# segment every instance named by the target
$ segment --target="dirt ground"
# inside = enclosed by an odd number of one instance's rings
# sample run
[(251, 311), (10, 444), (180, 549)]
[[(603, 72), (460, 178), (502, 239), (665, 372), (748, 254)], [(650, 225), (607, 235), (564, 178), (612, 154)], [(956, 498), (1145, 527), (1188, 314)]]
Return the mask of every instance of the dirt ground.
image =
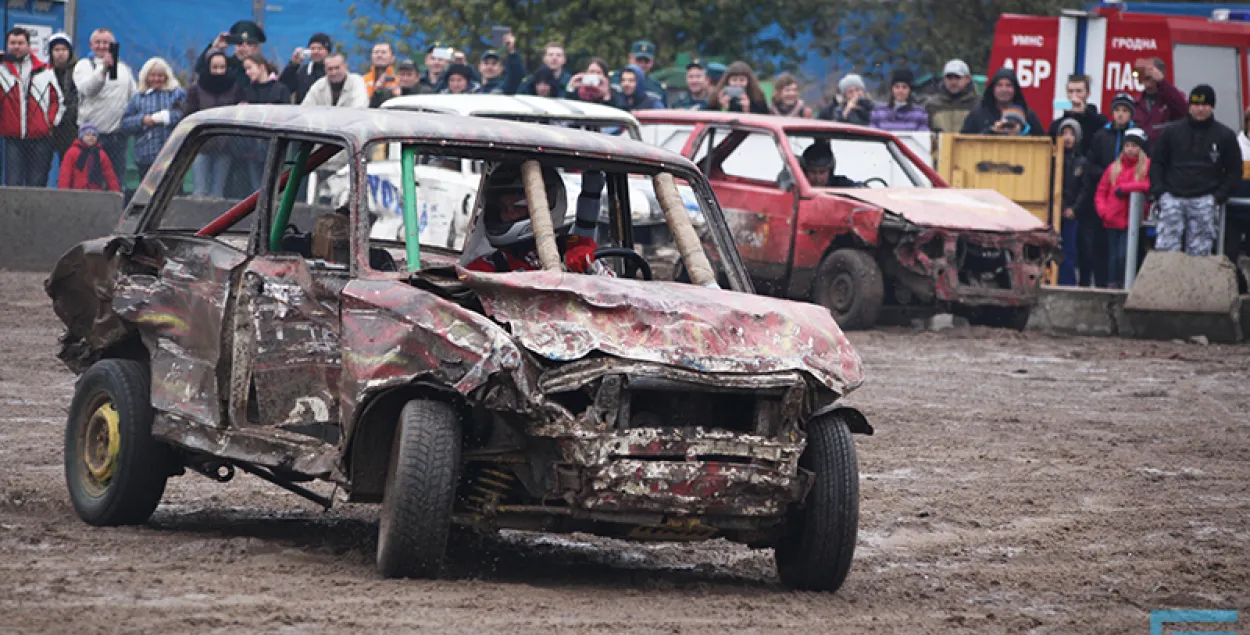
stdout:
[(373, 573), (377, 508), (342, 504), (329, 513), (246, 474), (223, 486), (195, 474), (174, 479), (148, 527), (96, 530), (78, 520), (68, 501), (62, 474), (62, 432), (74, 379), (54, 357), (60, 328), (41, 289), (42, 275), (0, 274), (0, 509), (0, 631), (7, 633), (354, 633), (358, 632), (571, 633), (877, 632), (884, 633), (1147, 633), (1154, 608), (1241, 609), (1242, 631), (1250, 624), (1250, 347), (1054, 337), (965, 327), (936, 333), (892, 329), (852, 335), (866, 363), (869, 383), (847, 400), (865, 411), (878, 434), (858, 439), (862, 491), (860, 539), (850, 579), (837, 595), (788, 592), (777, 584), (770, 553), (724, 543), (636, 544), (586, 537), (514, 533), (456, 541), (450, 580), (384, 582)]

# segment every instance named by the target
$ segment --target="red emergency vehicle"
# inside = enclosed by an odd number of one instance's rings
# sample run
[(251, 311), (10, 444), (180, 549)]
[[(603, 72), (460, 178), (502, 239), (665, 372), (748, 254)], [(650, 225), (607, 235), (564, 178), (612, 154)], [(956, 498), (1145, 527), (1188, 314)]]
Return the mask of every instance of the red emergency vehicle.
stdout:
[(1066, 80), (1073, 73), (1091, 77), (1091, 100), (1104, 114), (1114, 95), (1122, 91), (1138, 95), (1144, 87), (1132, 71), (1137, 58), (1161, 58), (1166, 64), (1165, 76), (1186, 94), (1195, 86), (1204, 83), (1214, 87), (1217, 94), (1216, 118), (1233, 129), (1241, 129), (1241, 116), (1250, 100), (1250, 83), (1247, 76), (1247, 55), (1250, 45), (1250, 16), (1244, 10), (1212, 9), (1209, 16), (1202, 17), (1131, 12), (1124, 4), (1107, 4), (1086, 12), (1065, 12), (1060, 18), (1005, 14), (998, 20), (988, 73), (1003, 67), (1015, 69), (1027, 102), (1043, 122), (1051, 122), (1057, 114), (1055, 103), (1066, 99)]

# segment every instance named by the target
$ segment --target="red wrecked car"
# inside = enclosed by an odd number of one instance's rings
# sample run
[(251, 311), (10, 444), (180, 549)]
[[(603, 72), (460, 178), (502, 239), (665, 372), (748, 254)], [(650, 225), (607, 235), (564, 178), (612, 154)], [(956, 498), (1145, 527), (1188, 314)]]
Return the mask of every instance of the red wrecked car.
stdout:
[[(781, 580), (797, 588), (835, 590), (850, 569), (858, 522), (857, 464), (851, 433), (872, 434), (865, 417), (839, 400), (864, 381), (859, 358), (826, 309), (755, 295), (709, 185), (690, 161), (660, 148), (604, 134), (493, 120), (379, 110), (243, 106), (211, 109), (182, 120), (124, 214), (117, 234), (83, 243), (64, 255), (45, 285), (66, 328), (60, 357), (79, 377), (65, 432), (65, 476), (79, 517), (97, 526), (142, 523), (155, 511), (168, 478), (190, 470), (226, 482), (240, 469), (329, 507), (334, 501), (303, 485), (312, 479), (336, 483), (348, 501), (381, 503), (377, 567), (387, 577), (438, 575), (453, 523), (485, 530), (581, 531), (632, 539), (699, 540), (720, 537), (758, 547), (774, 547)], [(475, 161), (482, 179), (463, 253), (421, 242), (424, 206), (413, 178), (402, 181), (403, 242), (371, 238), (365, 158), (398, 151), (403, 175), (430, 161)], [(634, 252), (629, 196), (645, 183), (659, 200), (682, 262), (665, 270)], [(260, 189), (234, 199), (187, 197), (184, 178), (200, 153), (235, 147), (233, 170), (251, 174)], [(297, 204), (304, 179), (337, 163), (351, 167), (348, 205), (337, 208)], [(705, 222), (695, 230), (678, 188), (693, 190)], [(581, 176), (576, 202), (565, 195), (568, 170)], [(599, 224), (602, 191), (608, 198), (608, 223)]]
[[(1037, 297), (1044, 269), (1058, 246), (1058, 235), (1029, 212), (994, 190), (954, 190), (890, 132), (815, 120), (729, 113), (670, 111), (636, 111), (646, 140), (693, 159), (707, 176), (719, 200), (740, 253), (758, 290), (769, 295), (819, 303), (829, 308), (843, 329), (865, 329), (876, 323), (883, 307), (906, 313), (956, 312), (980, 323), (1023, 329)], [(814, 183), (808, 171), (825, 181)]]

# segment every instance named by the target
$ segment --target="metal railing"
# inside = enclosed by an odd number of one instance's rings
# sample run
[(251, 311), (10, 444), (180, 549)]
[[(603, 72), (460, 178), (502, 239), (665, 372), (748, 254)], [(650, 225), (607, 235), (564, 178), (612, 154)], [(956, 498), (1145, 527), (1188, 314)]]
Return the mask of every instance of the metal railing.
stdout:
[[(1125, 264), (1124, 289), (1130, 289), (1135, 279), (1137, 267), (1138, 242), (1141, 228), (1145, 222), (1146, 203), (1147, 199), (1145, 193), (1135, 192), (1130, 195), (1129, 218), (1127, 237), (1127, 250)], [(1226, 236), (1226, 216), (1228, 204), (1250, 207), (1250, 198), (1231, 198), (1226, 204), (1218, 206), (1217, 213), (1217, 236), (1214, 248), (1215, 255), (1223, 256)]]

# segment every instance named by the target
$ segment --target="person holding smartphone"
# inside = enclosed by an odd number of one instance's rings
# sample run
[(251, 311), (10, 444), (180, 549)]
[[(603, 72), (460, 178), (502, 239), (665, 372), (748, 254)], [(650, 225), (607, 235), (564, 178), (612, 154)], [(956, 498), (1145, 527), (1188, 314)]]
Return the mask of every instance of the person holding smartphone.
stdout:
[(709, 100), (710, 109), (721, 111), (762, 114), (770, 114), (766, 98), (753, 69), (743, 61), (734, 61), (727, 69)]
[(837, 89), (840, 100), (835, 99), (819, 113), (818, 118), (838, 122), (866, 126), (870, 125), (874, 105), (866, 90), (866, 86), (862, 77), (858, 74), (850, 73), (843, 77), (837, 84)]
[(1066, 88), (1067, 100), (1057, 100), (1054, 105), (1054, 110), (1063, 114), (1052, 123), (1048, 132), (1052, 139), (1057, 139), (1060, 135), (1060, 124), (1066, 120), (1072, 120), (1080, 124), (1082, 134), (1079, 150), (1082, 154), (1087, 152), (1095, 134), (1107, 125), (1108, 119), (1100, 113), (1097, 105), (1088, 103), (1090, 92), (1090, 80), (1087, 76), (1074, 74), (1068, 78)]
[(301, 103), (314, 83), (325, 75), (325, 60), (333, 48), (332, 40), (328, 34), (318, 32), (310, 36), (307, 47), (297, 47), (293, 53), (290, 60), (278, 78), (292, 93), (296, 103)]
[(204, 50), (197, 60), (195, 68), (197, 75), (209, 75), (209, 56), (214, 50), (226, 51), (230, 46), (234, 46), (234, 55), (227, 57), (228, 63), (227, 76), (242, 89), (250, 83), (243, 69), (242, 60), (260, 53), (261, 45), (267, 41), (263, 28), (251, 20), (242, 20), (233, 24), (227, 32), (220, 33)]
[(961, 132), (965, 134), (1011, 134), (1011, 118), (1006, 116), (1008, 109), (1014, 109), (1023, 114), (1023, 134), (1041, 136), (1047, 134), (1047, 130), (1027, 104), (1014, 70), (1010, 68), (1001, 68), (994, 74), (980, 104), (965, 119)]
[(120, 129), (122, 119), (130, 99), (136, 92), (136, 83), (131, 68), (119, 59), (120, 48), (113, 33), (104, 27), (92, 32), (89, 41), (91, 55), (80, 59), (73, 68), (73, 80), (78, 92), (78, 125), (89, 122), (96, 126), (101, 148), (111, 157), (117, 157), (111, 164), (118, 182), (123, 180), (128, 139)]
[(609, 83), (610, 71), (606, 61), (601, 58), (596, 57), (591, 59), (587, 66), (586, 70), (573, 76), (567, 88), (567, 94), (571, 98), (586, 102), (613, 105), (617, 97)]
[(397, 83), (398, 79), (394, 65), (395, 57), (393, 48), (389, 42), (378, 42), (373, 47), (371, 53), (371, 69), (363, 76), (368, 94), (371, 98), (377, 89), (389, 91)]

